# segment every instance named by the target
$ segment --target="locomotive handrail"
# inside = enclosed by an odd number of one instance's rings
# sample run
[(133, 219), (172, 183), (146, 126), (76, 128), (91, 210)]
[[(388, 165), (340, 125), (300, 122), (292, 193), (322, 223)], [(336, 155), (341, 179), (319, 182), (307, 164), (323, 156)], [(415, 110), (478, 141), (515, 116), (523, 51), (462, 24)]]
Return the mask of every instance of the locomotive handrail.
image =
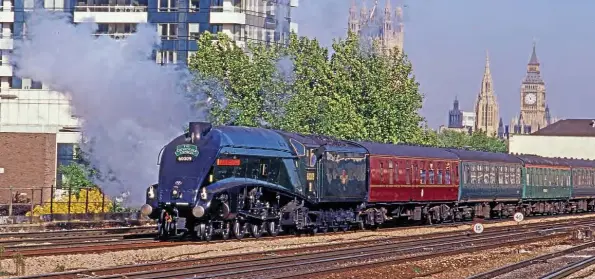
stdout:
[(237, 148), (246, 149), (250, 149), (267, 150), (278, 151), (290, 154), (292, 155), (287, 158), (297, 158), (297, 156), (293, 155), (293, 153), (285, 149), (273, 148), (258, 147), (254, 147), (238, 145), (221, 145), (221, 149), (225, 147)]
[(158, 155), (157, 162), (158, 167), (160, 164), (160, 162), (161, 156), (166, 146), (163, 146), (160, 151)]

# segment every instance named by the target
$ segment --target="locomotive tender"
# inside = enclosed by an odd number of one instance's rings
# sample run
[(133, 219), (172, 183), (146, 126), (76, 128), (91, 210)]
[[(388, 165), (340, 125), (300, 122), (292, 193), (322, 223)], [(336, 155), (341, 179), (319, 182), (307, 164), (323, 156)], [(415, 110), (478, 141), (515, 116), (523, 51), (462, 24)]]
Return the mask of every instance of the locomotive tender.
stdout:
[(537, 214), (561, 214), (595, 210), (595, 161), (506, 154), (453, 149), (339, 140), (324, 136), (299, 134), (259, 128), (227, 126), (212, 127), (210, 123), (190, 122), (188, 132), (172, 140), (159, 153), (159, 182), (147, 189), (146, 203), (141, 209), (142, 213), (158, 221), (159, 237), (163, 239), (184, 233), (209, 241), (214, 235), (242, 239), (247, 233), (258, 238), (265, 232), (273, 237), (282, 231), (309, 233), (343, 230), (354, 228), (376, 228), (386, 222), (424, 221), (428, 223), (461, 221), (466, 219), (508, 217), (520, 212), (526, 215)]

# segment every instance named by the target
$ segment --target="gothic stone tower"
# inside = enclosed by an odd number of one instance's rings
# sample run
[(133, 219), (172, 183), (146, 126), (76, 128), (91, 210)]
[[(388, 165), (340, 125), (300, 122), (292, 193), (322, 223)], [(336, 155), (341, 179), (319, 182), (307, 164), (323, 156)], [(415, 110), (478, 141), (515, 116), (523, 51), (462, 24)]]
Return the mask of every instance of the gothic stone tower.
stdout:
[(393, 11), (390, 0), (386, 0), (384, 11), (382, 14), (377, 11), (376, 5), (378, 1), (376, 0), (374, 5), (371, 10), (367, 10), (366, 0), (361, 0), (362, 4), (358, 15), (358, 8), (356, 4), (356, 0), (353, 0), (349, 12), (349, 16), (348, 27), (351, 32), (357, 33), (363, 37), (368, 37), (374, 41), (378, 42), (382, 52), (398, 47), (402, 52), (404, 44), (404, 35), (403, 12), (402, 7), (398, 7)]
[(476, 123), (475, 130), (481, 130), (487, 133), (488, 136), (496, 136), (498, 131), (499, 121), (499, 110), (497, 101), (494, 93), (492, 76), (491, 76), (489, 56), (486, 51), (486, 61), (483, 78), (482, 79), (480, 92), (477, 98), (475, 107), (476, 119)]
[(534, 132), (547, 126), (551, 122), (549, 114), (549, 109), (546, 104), (546, 95), (545, 84), (540, 74), (540, 64), (537, 58), (535, 44), (533, 46), (533, 51), (529, 62), (527, 66), (527, 72), (521, 86), (520, 95), (521, 101), (519, 122), (518, 125), (531, 127), (531, 132)]

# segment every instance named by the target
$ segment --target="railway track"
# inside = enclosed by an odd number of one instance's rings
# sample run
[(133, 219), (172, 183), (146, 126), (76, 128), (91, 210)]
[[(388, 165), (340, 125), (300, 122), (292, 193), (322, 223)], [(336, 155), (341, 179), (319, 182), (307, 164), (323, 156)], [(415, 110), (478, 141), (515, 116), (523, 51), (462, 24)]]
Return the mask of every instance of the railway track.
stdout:
[(156, 226), (138, 226), (136, 227), (121, 227), (109, 228), (87, 229), (65, 230), (34, 232), (10, 232), (0, 233), (0, 240), (11, 239), (21, 239), (26, 240), (42, 238), (45, 239), (61, 237), (86, 237), (129, 233), (139, 234), (146, 233), (148, 234), (156, 232)]
[[(169, 247), (192, 244), (199, 245), (210, 243), (216, 243), (227, 242), (223, 240), (217, 240), (209, 242), (190, 242), (178, 240), (167, 241), (167, 242), (154, 240), (155, 233), (147, 235), (130, 233), (126, 234), (111, 234), (94, 236), (54, 237), (42, 239), (32, 239), (0, 240), (0, 246), (4, 246), (5, 250), (1, 258), (9, 258), (17, 254), (28, 257), (74, 254), (79, 254), (102, 253), (116, 251)], [(520, 228), (527, 228), (527, 226), (537, 229), (543, 229), (566, 224), (570, 224), (577, 226), (595, 221), (577, 219), (575, 220), (556, 221), (539, 224), (512, 225), (513, 227)], [(428, 236), (436, 236), (470, 234), (466, 231), (456, 231), (448, 233), (436, 233)], [(258, 239), (252, 238), (245, 239), (241, 241), (266, 241), (274, 238), (266, 236)], [(434, 225), (434, 228), (456, 226), (460, 226), (464, 223), (455, 223), (453, 224), (446, 224)], [(510, 230), (511, 225), (503, 227), (489, 229), (494, 232)], [(388, 239), (390, 240), (396, 240), (421, 238), (421, 236), (414, 236), (412, 237), (394, 237)], [(396, 227), (398, 228), (385, 229), (384, 231), (410, 229), (410, 227)], [(290, 238), (294, 235), (285, 235), (275, 237), (274, 239)], [(356, 233), (356, 231), (349, 231), (346, 233)]]
[[(559, 269), (544, 276), (540, 279), (562, 279), (567, 277), (578, 273), (594, 264), (595, 264), (595, 256), (591, 256), (583, 260)], [(578, 278), (585, 278), (582, 276)]]
[[(135, 265), (127, 265), (98, 269), (46, 274), (18, 278), (76, 278), (94, 276), (94, 278), (122, 278), (123, 274), (127, 278), (186, 278), (185, 276), (198, 275), (203, 276), (193, 278), (227, 277), (283, 278), (306, 276), (316, 276), (323, 273), (336, 272), (355, 267), (392, 263), (399, 257), (403, 260), (413, 261), (421, 259), (474, 251), (543, 240), (553, 237), (568, 235), (570, 230), (582, 225), (595, 225), (594, 220), (579, 222), (568, 222), (564, 224), (537, 224), (495, 228), (486, 230), (483, 234), (471, 234), (459, 231), (438, 235), (422, 235), (407, 237), (396, 237), (379, 240), (356, 241), (305, 247), (209, 258), (172, 261)], [(287, 269), (286, 273), (281, 271)]]
[(482, 273), (466, 278), (468, 279), (502, 279), (525, 278), (560, 279), (564, 278), (589, 266), (595, 263), (595, 240), (566, 249), (550, 253), (516, 263), (508, 265)]

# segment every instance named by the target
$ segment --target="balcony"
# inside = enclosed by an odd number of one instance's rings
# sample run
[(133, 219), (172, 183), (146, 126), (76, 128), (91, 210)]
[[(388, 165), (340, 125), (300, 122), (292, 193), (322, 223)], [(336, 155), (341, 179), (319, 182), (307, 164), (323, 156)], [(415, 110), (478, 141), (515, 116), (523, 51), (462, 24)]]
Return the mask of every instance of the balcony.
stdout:
[(210, 9), (210, 24), (239, 24), (243, 25), (246, 24), (246, 15), (241, 8), (232, 6), (212, 6)]
[(96, 33), (94, 34), (96, 38), (103, 37), (110, 37), (117, 40), (124, 39), (129, 36), (135, 33)]
[(0, 6), (0, 22), (5, 23), (15, 22), (14, 21), (14, 8), (11, 6)]
[(121, 5), (113, 5), (111, 6), (76, 6), (74, 14), (74, 22), (80, 22), (91, 21), (99, 23), (146, 23), (148, 20), (147, 6)]

